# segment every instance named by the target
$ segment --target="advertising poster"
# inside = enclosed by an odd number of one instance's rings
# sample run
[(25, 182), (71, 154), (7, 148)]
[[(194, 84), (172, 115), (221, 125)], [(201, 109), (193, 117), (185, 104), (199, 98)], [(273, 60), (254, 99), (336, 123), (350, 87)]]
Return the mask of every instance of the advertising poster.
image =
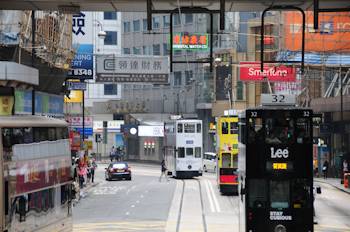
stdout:
[(32, 92), (30, 91), (19, 90), (15, 90), (15, 114), (32, 114)]
[(0, 96), (0, 116), (5, 116), (12, 115), (12, 111), (14, 102), (14, 97), (12, 96)]
[(73, 15), (72, 29), (73, 37), (73, 47), (76, 53), (74, 58), (71, 64), (71, 69), (68, 73), (68, 77), (83, 79), (93, 79), (93, 12), (81, 12), (78, 14)]

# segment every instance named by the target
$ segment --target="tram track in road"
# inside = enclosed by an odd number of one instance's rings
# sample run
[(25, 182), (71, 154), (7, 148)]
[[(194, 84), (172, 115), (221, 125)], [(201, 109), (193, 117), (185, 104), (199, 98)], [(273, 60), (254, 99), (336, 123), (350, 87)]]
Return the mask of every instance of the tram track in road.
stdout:
[[(176, 226), (176, 232), (180, 232), (181, 230), (181, 225), (184, 209), (184, 199), (186, 199), (185, 193), (186, 191), (186, 182), (185, 180), (181, 180), (182, 184), (182, 186), (180, 202)], [(204, 210), (204, 202), (202, 192), (202, 187), (199, 179), (191, 179), (198, 183), (199, 198), (200, 202), (201, 212), (201, 217), (203, 229), (204, 232), (208, 232), (207, 225)]]

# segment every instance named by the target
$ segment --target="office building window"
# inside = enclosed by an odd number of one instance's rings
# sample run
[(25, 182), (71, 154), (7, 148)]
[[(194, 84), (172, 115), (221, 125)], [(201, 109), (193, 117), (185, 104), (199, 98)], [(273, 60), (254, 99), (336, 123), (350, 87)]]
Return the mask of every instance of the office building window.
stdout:
[(158, 15), (157, 17), (153, 17), (152, 20), (152, 29), (156, 29), (160, 28), (160, 18)]
[(170, 16), (169, 15), (165, 15), (164, 17), (163, 15), (163, 27), (167, 28), (168, 27), (170, 26)]
[(110, 12), (104, 12), (104, 20), (116, 20), (117, 18), (117, 12), (112, 12), (112, 11)]
[(173, 23), (175, 26), (180, 24), (181, 23), (180, 20), (180, 15), (178, 14), (174, 14)]
[(186, 85), (190, 85), (192, 83), (193, 79), (193, 71), (191, 70), (189, 71), (185, 71)]
[(169, 44), (165, 43), (163, 43), (163, 55), (166, 56), (170, 54), (170, 51)]
[(193, 21), (193, 14), (185, 14), (185, 22), (186, 24), (194, 22)]
[(236, 100), (242, 100), (246, 99), (244, 97), (244, 83), (241, 81), (237, 81), (237, 85)]
[(133, 31), (136, 32), (140, 31), (140, 20), (134, 20), (133, 23)]
[(117, 45), (117, 32), (115, 31), (106, 31), (106, 36), (104, 40), (104, 45)]
[(130, 32), (130, 22), (125, 22), (123, 23), (124, 33), (126, 33)]
[(174, 86), (180, 86), (182, 83), (182, 78), (181, 71), (176, 71), (178, 72), (174, 72)]
[(123, 54), (130, 54), (130, 48), (123, 48)]
[(141, 53), (141, 48), (139, 47), (133, 47), (133, 54), (138, 55), (142, 54)]
[(147, 31), (147, 19), (143, 19), (143, 31)]
[(104, 95), (117, 95), (118, 93), (118, 85), (116, 84), (104, 84)]
[(154, 44), (153, 47), (153, 55), (160, 55), (160, 44)]

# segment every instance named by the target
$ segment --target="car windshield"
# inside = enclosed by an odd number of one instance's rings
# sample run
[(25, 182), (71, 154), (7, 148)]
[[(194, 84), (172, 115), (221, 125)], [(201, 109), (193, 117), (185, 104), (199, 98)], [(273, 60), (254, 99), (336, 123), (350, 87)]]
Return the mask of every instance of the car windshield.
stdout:
[(118, 164), (114, 164), (113, 163), (112, 168), (117, 169), (123, 169), (127, 167), (128, 166), (124, 163), (116, 163)]

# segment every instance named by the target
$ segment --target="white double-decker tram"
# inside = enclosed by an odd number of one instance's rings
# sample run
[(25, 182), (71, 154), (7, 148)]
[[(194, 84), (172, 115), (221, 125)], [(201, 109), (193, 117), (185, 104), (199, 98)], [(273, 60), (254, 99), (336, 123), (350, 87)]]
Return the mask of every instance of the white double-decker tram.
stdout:
[(202, 175), (202, 133), (202, 121), (193, 119), (182, 119), (174, 122), (165, 124), (165, 159), (168, 169), (168, 173), (176, 178), (190, 178)]

